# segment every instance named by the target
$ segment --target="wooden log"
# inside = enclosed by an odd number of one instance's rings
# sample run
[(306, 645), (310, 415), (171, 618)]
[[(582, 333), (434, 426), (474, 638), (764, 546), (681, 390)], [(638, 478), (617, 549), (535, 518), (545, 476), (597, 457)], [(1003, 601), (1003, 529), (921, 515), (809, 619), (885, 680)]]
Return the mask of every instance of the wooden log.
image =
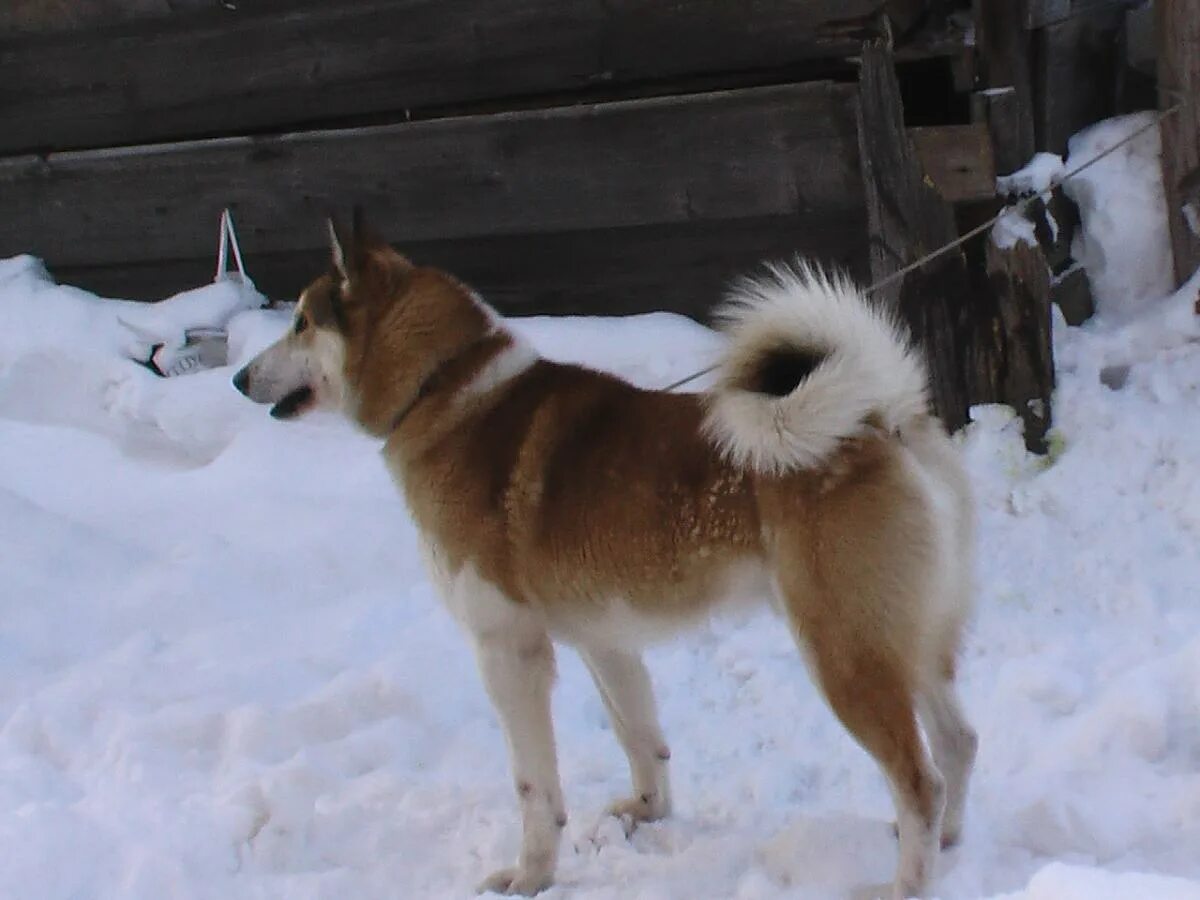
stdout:
[[(952, 209), (927, 179), (916, 150), (904, 129), (903, 106), (890, 50), (873, 42), (863, 47), (860, 81), (859, 143), (869, 227), (871, 279), (880, 280), (958, 237)], [(929, 365), (934, 407), (949, 429), (955, 430), (966, 423), (969, 402), (966, 388), (964, 308), (971, 291), (962, 253), (954, 251), (905, 276), (877, 293), (880, 302), (897, 310), (924, 351)]]
[[(463, 278), (506, 315), (621, 315), (666, 309), (706, 322), (733, 277), (753, 270), (762, 260), (787, 259), (798, 252), (844, 269), (861, 278), (866, 278), (865, 221), (860, 208), (838, 217), (824, 217), (818, 225), (794, 215), (743, 220), (540, 235), (523, 235), (400, 243), (399, 248), (418, 263), (442, 267)], [(53, 270), (58, 280), (110, 296), (152, 301), (212, 278), (214, 245), (205, 256), (190, 260), (168, 260), (132, 265)], [(259, 288), (275, 299), (291, 299), (328, 264), (322, 222), (315, 219), (308, 223), (314, 249), (268, 254), (247, 254), (247, 269)]]
[(386, 239), (406, 242), (489, 235), (526, 234), (797, 215), (813, 230), (862, 206), (861, 181), (856, 155), (854, 87), (828, 83), (805, 84), (265, 138), (241, 138), (0, 160), (0, 256), (30, 251), (57, 268), (196, 258), (209, 255), (214, 224), (224, 206), (233, 208), (247, 254), (318, 248), (323, 240), (315, 226), (329, 210), (363, 203)]
[(645, 84), (688, 76), (784, 69), (816, 59), (839, 60), (854, 54), (863, 39), (874, 34), (883, 0), (755, 0), (693, 0), (687, 3), (648, 3), (640, 0), (413, 0), (266, 0), (256, 3), (208, 3), (202, 12), (149, 17), (37, 37), (0, 32), (0, 154), (122, 145), (152, 141), (293, 129), (320, 124), (393, 121), (486, 103), (551, 105), (572, 92)]
[(978, 330), (972, 348), (975, 359), (971, 368), (985, 380), (977, 389), (985, 401), (990, 393), (995, 400), (1011, 406), (1023, 420), (1025, 445), (1033, 452), (1046, 453), (1046, 436), (1051, 424), (1051, 401), (1055, 380), (1050, 329), (1051, 280), (1045, 258), (1038, 246), (1019, 241), (1012, 248), (1003, 249), (989, 239), (986, 246), (986, 260), (992, 316), (991, 328)]
[(997, 170), (1004, 175), (1023, 167), (1033, 155), (1036, 146), (1034, 126), (1030, 35), (1025, 28), (1027, 0), (975, 0), (977, 39), (983, 83), (986, 89), (981, 98), (981, 106), (988, 114), (986, 119), (991, 130)]
[(1013, 408), (1025, 423), (1025, 446), (1042, 455), (1046, 450), (1046, 434), (1050, 429), (1051, 414), (1050, 403), (1055, 384), (1054, 361), (1050, 340), (1050, 271), (1040, 248), (1022, 241), (1004, 251), (989, 239), (986, 249), (988, 256), (988, 276), (998, 318), (991, 332), (992, 346), (977, 345), (990, 357), (972, 368), (978, 372), (988, 373), (992, 380), (991, 389), (997, 399)]
[(1180, 111), (1162, 122), (1162, 168), (1174, 258), (1176, 284), (1183, 284), (1200, 266), (1200, 0), (1156, 0), (1156, 22), (1159, 45), (1158, 64), (1160, 108), (1181, 104)]

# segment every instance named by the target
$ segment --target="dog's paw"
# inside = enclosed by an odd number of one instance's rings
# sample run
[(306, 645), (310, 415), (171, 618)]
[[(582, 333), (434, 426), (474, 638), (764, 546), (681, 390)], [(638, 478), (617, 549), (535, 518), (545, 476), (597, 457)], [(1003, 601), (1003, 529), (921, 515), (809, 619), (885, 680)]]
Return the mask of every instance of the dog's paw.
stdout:
[(494, 893), (504, 895), (515, 895), (532, 896), (550, 887), (553, 882), (553, 873), (528, 870), (520, 867), (513, 867), (499, 870), (488, 877), (477, 888), (478, 893)]
[(643, 795), (617, 800), (608, 807), (607, 814), (617, 819), (624, 825), (627, 837), (633, 832), (639, 823), (659, 821), (670, 813), (669, 803), (657, 794), (641, 794)]

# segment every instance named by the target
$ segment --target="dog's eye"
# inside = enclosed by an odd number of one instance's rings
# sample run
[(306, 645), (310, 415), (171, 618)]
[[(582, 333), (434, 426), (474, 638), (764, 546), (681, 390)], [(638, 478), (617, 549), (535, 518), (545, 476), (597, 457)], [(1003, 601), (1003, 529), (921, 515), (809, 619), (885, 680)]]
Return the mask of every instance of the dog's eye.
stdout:
[(294, 333), (298, 335), (304, 331), (308, 326), (308, 322), (306, 316), (297, 316), (294, 326)]

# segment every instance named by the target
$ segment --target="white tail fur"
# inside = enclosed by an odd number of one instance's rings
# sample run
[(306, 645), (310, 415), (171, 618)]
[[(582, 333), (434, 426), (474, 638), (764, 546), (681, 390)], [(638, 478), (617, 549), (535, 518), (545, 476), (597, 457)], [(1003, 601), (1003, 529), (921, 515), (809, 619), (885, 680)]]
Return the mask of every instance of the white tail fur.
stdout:
[(869, 419), (891, 431), (928, 412), (926, 368), (893, 317), (869, 304), (863, 292), (845, 276), (828, 274), (806, 263), (771, 265), (764, 276), (744, 279), (735, 285), (719, 315), (731, 340), (718, 371), (718, 384), (709, 392), (705, 431), (733, 463), (767, 474), (820, 466), (837, 448), (840, 442), (866, 430)]

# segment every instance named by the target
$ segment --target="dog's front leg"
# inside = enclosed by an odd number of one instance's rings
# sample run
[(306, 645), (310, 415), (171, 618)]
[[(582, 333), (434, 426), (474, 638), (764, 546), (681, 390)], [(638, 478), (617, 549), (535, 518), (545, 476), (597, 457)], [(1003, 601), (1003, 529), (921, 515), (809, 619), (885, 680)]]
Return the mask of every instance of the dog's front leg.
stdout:
[(480, 891), (532, 895), (552, 885), (562, 829), (566, 821), (557, 765), (550, 701), (555, 666), (553, 645), (544, 630), (525, 622), (510, 628), (493, 629), (476, 637), (478, 659), (485, 685), (498, 713), (506, 735), (523, 827), (522, 845), (517, 865), (494, 873), (480, 885)]
[(668, 768), (669, 750), (661, 730), (649, 675), (638, 652), (607, 648), (587, 648), (580, 651), (608, 711), (615, 732), (627, 755), (633, 784), (633, 796), (610, 805), (609, 813), (628, 822), (627, 830), (631, 830), (637, 823), (661, 819), (672, 811)]

